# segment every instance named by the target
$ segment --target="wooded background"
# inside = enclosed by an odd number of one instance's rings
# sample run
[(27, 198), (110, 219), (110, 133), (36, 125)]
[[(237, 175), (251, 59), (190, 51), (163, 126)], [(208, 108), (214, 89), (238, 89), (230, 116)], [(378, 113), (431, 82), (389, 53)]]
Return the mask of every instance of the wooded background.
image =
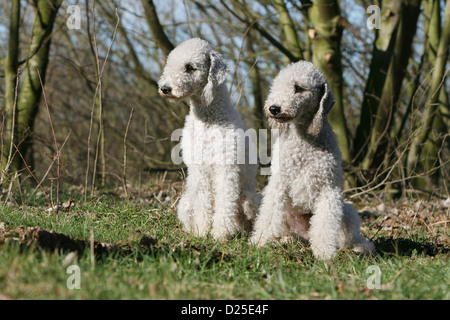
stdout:
[[(2, 200), (14, 189), (26, 182), (48, 186), (60, 182), (78, 186), (86, 194), (94, 194), (100, 188), (120, 188), (140, 191), (145, 182), (160, 170), (180, 168), (171, 162), (171, 150), (176, 143), (169, 140), (173, 131), (183, 126), (185, 116), (189, 111), (188, 102), (169, 103), (157, 94), (157, 82), (168, 54), (177, 44), (192, 37), (204, 38), (227, 59), (230, 71), (227, 81), (233, 102), (241, 113), (248, 129), (268, 128), (262, 109), (271, 81), (283, 66), (301, 59), (311, 61), (321, 69), (329, 80), (336, 103), (329, 116), (343, 156), (346, 194), (355, 196), (370, 192), (380, 192), (392, 195), (411, 193), (449, 197), (449, 80), (450, 0), (392, 0), (376, 1), (354, 0), (261, 0), (175, 0), (109, 1), (13, 0), (0, 2), (0, 88), (1, 178)], [(371, 4), (380, 7), (380, 28), (370, 29), (366, 23), (375, 17), (365, 11)], [(76, 5), (80, 14), (80, 29), (69, 28), (76, 16), (71, 5)]]

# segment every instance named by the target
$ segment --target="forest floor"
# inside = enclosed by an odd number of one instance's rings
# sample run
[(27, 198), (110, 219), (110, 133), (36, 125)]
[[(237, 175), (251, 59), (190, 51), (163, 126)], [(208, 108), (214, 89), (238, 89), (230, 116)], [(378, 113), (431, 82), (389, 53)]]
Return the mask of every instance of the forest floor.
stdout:
[(126, 199), (113, 192), (99, 194), (86, 200), (72, 187), (61, 193), (61, 199), (73, 201), (56, 215), (49, 207), (43, 195), (38, 193), (31, 196), (24, 191), (20, 197), (27, 198), (26, 205), (0, 204), (0, 299), (265, 299), (450, 299), (450, 267), (449, 200), (400, 199), (386, 202), (363, 196), (355, 205), (362, 218), (362, 233), (376, 244), (377, 254), (373, 256), (363, 256), (346, 249), (340, 251), (333, 260), (326, 262), (316, 260), (309, 246), (303, 242), (270, 244), (258, 249), (249, 245), (248, 236), (240, 235), (226, 242), (216, 242), (209, 238), (195, 237), (184, 232), (177, 219), (175, 211), (180, 184), (160, 180), (147, 187), (154, 192), (131, 193)]

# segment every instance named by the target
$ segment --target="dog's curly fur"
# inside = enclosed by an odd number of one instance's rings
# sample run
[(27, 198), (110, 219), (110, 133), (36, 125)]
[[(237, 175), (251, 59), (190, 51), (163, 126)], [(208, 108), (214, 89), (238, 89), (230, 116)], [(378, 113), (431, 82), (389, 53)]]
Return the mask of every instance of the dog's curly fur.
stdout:
[(314, 254), (318, 259), (331, 259), (339, 248), (350, 247), (359, 252), (374, 252), (374, 246), (360, 234), (360, 221), (357, 213), (352, 205), (343, 201), (341, 185), (343, 176), (340, 153), (335, 135), (327, 119), (327, 115), (334, 103), (334, 99), (329, 87), (328, 82), (318, 68), (306, 61), (301, 61), (284, 68), (274, 80), (265, 105), (265, 110), (272, 128), (280, 129), (280, 134), (272, 150), (272, 172), (267, 186), (264, 191), (260, 212), (256, 218), (255, 227), (251, 240), (253, 243), (261, 245), (276, 238), (285, 238), (296, 234), (305, 239), (309, 240)]
[[(249, 228), (256, 214), (260, 198), (255, 190), (255, 180), (257, 164), (240, 163), (237, 159), (239, 151), (245, 149), (246, 160), (248, 156), (248, 147), (239, 135), (245, 130), (241, 116), (231, 103), (225, 81), (228, 71), (226, 63), (219, 53), (212, 49), (207, 41), (197, 38), (193, 38), (182, 43), (169, 54), (163, 73), (158, 83), (160, 94), (164, 97), (176, 101), (186, 98), (190, 98), (190, 112), (186, 119), (181, 141), (182, 156), (188, 171), (185, 188), (178, 205), (178, 218), (189, 232), (202, 236), (211, 233), (214, 238), (223, 239), (233, 235), (238, 231)], [(237, 144), (234, 143), (237, 136)]]

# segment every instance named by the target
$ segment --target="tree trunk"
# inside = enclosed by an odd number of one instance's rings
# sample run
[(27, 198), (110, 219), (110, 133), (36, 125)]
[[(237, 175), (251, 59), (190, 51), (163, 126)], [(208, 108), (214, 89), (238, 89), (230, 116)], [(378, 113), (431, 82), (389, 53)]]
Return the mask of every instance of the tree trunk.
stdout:
[(343, 84), (340, 43), (344, 24), (343, 20), (340, 15), (339, 5), (337, 0), (316, 0), (308, 11), (310, 20), (314, 29), (310, 30), (309, 35), (312, 39), (313, 62), (324, 74), (330, 83), (330, 88), (335, 98), (336, 102), (329, 115), (329, 120), (336, 134), (343, 161), (349, 162), (349, 133), (344, 112), (343, 101)]
[(388, 139), (393, 117), (396, 112), (403, 80), (412, 50), (412, 43), (416, 28), (411, 28), (411, 26), (416, 26), (420, 10), (420, 0), (405, 1), (402, 2), (401, 15), (397, 29), (395, 33), (395, 42), (391, 59), (384, 84), (380, 101), (371, 133), (367, 152), (361, 165), (363, 169), (378, 168), (384, 159), (388, 144)]
[(174, 46), (165, 33), (159, 19), (154, 5), (152, 0), (141, 0), (144, 8), (145, 17), (151, 31), (153, 39), (157, 45), (163, 52), (167, 56), (174, 48)]
[[(9, 156), (15, 152), (14, 147), (10, 150), (11, 143), (10, 139), (14, 140), (14, 138), (17, 132), (16, 123), (17, 117), (15, 111), (17, 75), (18, 71), (19, 45), (20, 13), (20, 0), (12, 1), (9, 33), (8, 50), (8, 54), (4, 61), (5, 83), (5, 104), (6, 126), (6, 130), (3, 137), (2, 152), (2, 163), (1, 167), (2, 171), (7, 169)], [(11, 164), (10, 168), (13, 170), (19, 170), (19, 162), (17, 157)]]
[[(284, 46), (296, 57), (298, 57), (298, 60), (304, 60), (302, 50), (293, 21), (286, 7), (284, 0), (274, 0), (274, 5), (278, 12), (279, 16), (280, 24), (285, 38), (285, 42)], [(290, 59), (285, 56), (286, 63), (290, 63)]]
[[(407, 174), (411, 174), (414, 168), (414, 166), (419, 159), (423, 150), (423, 146), (430, 134), (432, 130), (436, 115), (439, 111), (439, 102), (440, 92), (445, 90), (443, 88), (445, 82), (444, 75), (447, 61), (450, 42), (450, 0), (447, 0), (444, 21), (444, 25), (441, 34), (435, 60), (434, 69), (431, 80), (431, 84), (428, 93), (428, 99), (424, 114), (421, 120), (421, 125), (418, 129), (418, 133), (413, 139), (407, 161)], [(431, 163), (426, 164), (427, 160), (425, 158), (424, 163), (425, 170)], [(435, 134), (439, 137), (439, 132)], [(439, 123), (434, 124), (439, 125)]]
[(390, 61), (391, 61), (396, 37), (396, 32), (401, 14), (401, 2), (396, 0), (386, 0), (382, 2), (380, 22), (380, 29), (376, 29), (372, 60), (371, 61), (369, 75), (367, 80), (358, 124), (353, 144), (352, 152), (352, 156), (356, 164), (360, 163), (363, 159), (367, 151), (367, 147), (380, 100)]
[(19, 144), (18, 148), (23, 156), (31, 149), (32, 143), (31, 134), (33, 130), (34, 120), (37, 113), (42, 93), (42, 89), (38, 75), (37, 70), (39, 70), (44, 85), (49, 56), (51, 40), (51, 35), (55, 18), (62, 0), (35, 0), (34, 3), (36, 7), (36, 16), (32, 31), (32, 37), (29, 52), (31, 55), (26, 63), (26, 72), (17, 106), (17, 139), (14, 140)]
[[(253, 113), (255, 117), (255, 129), (261, 129), (265, 127), (264, 124), (265, 115), (264, 114), (264, 99), (265, 95), (262, 84), (263, 78), (260, 73), (260, 70), (258, 64), (251, 61), (249, 61), (248, 64), (251, 69), (250, 72), (250, 78), (252, 86), (252, 91), (254, 102), (254, 106)], [(252, 57), (256, 57), (257, 53), (254, 49), (254, 40), (253, 35), (251, 30), (247, 37), (247, 48), (249, 53)]]
[[(440, 0), (425, 1), (423, 5), (424, 22), (426, 35), (423, 46), (424, 46), (419, 66), (414, 73), (414, 84), (408, 87), (409, 101), (408, 107), (400, 128), (395, 132), (391, 134), (391, 137), (400, 137), (403, 128), (408, 118), (412, 119), (410, 133), (413, 134), (417, 128), (421, 126), (422, 120), (420, 113), (424, 108), (418, 96), (426, 94), (426, 83), (421, 75), (426, 74), (425, 79), (427, 79), (435, 63), (436, 55), (438, 49), (441, 30)], [(430, 171), (438, 161), (438, 150), (437, 146), (434, 142), (439, 143), (438, 140), (432, 142), (429, 138), (424, 147), (424, 151), (427, 156), (421, 161), (415, 161), (419, 166), (423, 165), (422, 169), (426, 171)], [(430, 178), (432, 176), (435, 183), (439, 176), (439, 170), (437, 170), (431, 175), (413, 179), (410, 183), (414, 186), (423, 189), (427, 189), (426, 183), (431, 187)], [(433, 123), (436, 129), (441, 124)], [(417, 111), (411, 115), (410, 114), (413, 108)], [(406, 153), (405, 165), (409, 157)], [(436, 116), (435, 122), (442, 119)], [(412, 136), (408, 136), (402, 140), (410, 139)], [(445, 94), (445, 90), (441, 90), (441, 94)]]

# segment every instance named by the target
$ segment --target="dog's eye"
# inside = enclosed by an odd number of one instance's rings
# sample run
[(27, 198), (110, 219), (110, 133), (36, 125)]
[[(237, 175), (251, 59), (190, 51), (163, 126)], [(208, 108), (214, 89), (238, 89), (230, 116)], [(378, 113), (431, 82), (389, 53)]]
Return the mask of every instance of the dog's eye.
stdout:
[(189, 73), (196, 70), (191, 64), (186, 64), (185, 69), (186, 72)]
[(306, 90), (307, 89), (300, 87), (302, 86), (296, 85), (295, 86), (295, 93), (300, 93)]

